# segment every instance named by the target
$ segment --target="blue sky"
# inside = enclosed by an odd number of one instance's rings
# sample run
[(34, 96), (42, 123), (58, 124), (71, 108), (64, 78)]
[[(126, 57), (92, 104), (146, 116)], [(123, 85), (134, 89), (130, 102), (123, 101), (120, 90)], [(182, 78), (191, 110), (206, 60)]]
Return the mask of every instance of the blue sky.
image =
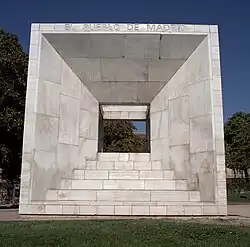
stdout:
[(153, 23), (214, 24), (220, 25), (220, 38), (223, 88), (224, 116), (225, 120), (236, 111), (246, 111), (250, 112), (250, 99), (249, 95), (250, 89), (250, 10), (250, 1), (246, 0), (206, 0), (176, 0), (170, 1), (166, 0), (158, 1), (157, 0), (151, 1), (147, 0), (141, 1), (132, 0), (122, 1), (79, 1), (73, 0), (69, 1), (61, 0), (27, 0), (23, 1), (17, 0), (9, 0), (1, 2), (0, 27), (9, 32), (15, 33), (19, 38), (25, 50), (28, 51), (30, 22), (37, 22), (110, 22)]

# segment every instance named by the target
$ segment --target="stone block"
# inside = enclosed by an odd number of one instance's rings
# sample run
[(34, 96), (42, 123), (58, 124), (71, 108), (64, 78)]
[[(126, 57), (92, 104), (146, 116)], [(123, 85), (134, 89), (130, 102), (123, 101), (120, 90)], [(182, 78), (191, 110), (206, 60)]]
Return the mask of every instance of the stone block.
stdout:
[(188, 75), (187, 65), (185, 62), (179, 69), (172, 77), (168, 82), (167, 84), (168, 90), (168, 98), (169, 100), (181, 97), (189, 95), (188, 94), (188, 80), (187, 73)]
[(181, 32), (185, 32), (192, 33), (195, 31), (195, 25), (191, 24), (184, 24), (186, 25), (181, 25), (180, 30)]
[(210, 25), (210, 32), (213, 33), (218, 33), (218, 25)]
[(96, 113), (97, 115), (99, 111), (99, 106), (97, 101), (89, 91), (82, 83), (81, 86), (80, 104), (80, 107), (81, 109)]
[(100, 59), (80, 58), (76, 58), (78, 57), (74, 58), (66, 58), (65, 60), (68, 65), (80, 80), (84, 83), (97, 81), (97, 82), (101, 81), (100, 66)]
[(157, 81), (165, 81), (163, 82), (169, 81), (170, 78), (175, 74), (185, 61), (186, 60), (174, 60), (162, 59), (158, 59), (156, 60), (151, 60), (150, 59), (149, 64), (148, 81), (152, 82)]
[(46, 195), (46, 201), (57, 201), (58, 199), (58, 190), (47, 190)]
[(38, 31), (40, 28), (40, 24), (34, 23), (32, 23), (31, 26), (31, 31)]
[(57, 148), (57, 152), (56, 159), (57, 169), (64, 173), (66, 177), (66, 175), (70, 177), (73, 175), (73, 169), (78, 168), (77, 166), (78, 156), (79, 149), (78, 146), (58, 143)]
[(81, 94), (81, 86), (82, 82), (79, 79), (74, 73), (68, 65), (67, 65), (64, 61), (62, 65), (61, 80), (61, 93), (65, 95), (79, 99)]
[(150, 116), (151, 128), (151, 140), (155, 140), (159, 139), (168, 138), (169, 133), (168, 126), (168, 117), (169, 115), (167, 110), (163, 111), (157, 112), (151, 114)]
[(80, 210), (79, 207), (80, 206), (72, 205), (63, 205), (62, 208), (62, 214), (71, 215), (79, 215)]
[(41, 24), (40, 25), (40, 31), (53, 31), (54, 29), (54, 24), (47, 23), (43, 23)]
[(111, 161), (97, 161), (97, 169), (102, 170), (113, 170), (114, 168), (114, 166), (115, 162)]
[(131, 215), (132, 213), (132, 211), (131, 206), (115, 206), (115, 215)]
[(45, 205), (20, 205), (19, 208), (19, 214), (25, 214), (23, 215), (30, 214), (45, 214)]
[(170, 181), (166, 180), (167, 181), (163, 180), (159, 181), (160, 180), (153, 181), (155, 180), (148, 180), (150, 181), (145, 181), (145, 190), (165, 190), (163, 191), (170, 190), (174, 190), (176, 189), (175, 182), (174, 180), (168, 180)]
[(195, 32), (200, 33), (208, 33), (210, 30), (209, 25), (194, 25), (194, 28)]
[(199, 117), (190, 119), (190, 152), (193, 153), (203, 152), (210, 151), (214, 150), (213, 139), (212, 115), (206, 115)]
[[(61, 83), (61, 76), (64, 76), (64, 74), (61, 74), (63, 61), (59, 54), (56, 51), (46, 39), (42, 36), (41, 41), (40, 63), (39, 68), (39, 78), (46, 81), (60, 85)], [(65, 63), (63, 67), (67, 66)]]
[(142, 162), (137, 161), (135, 162), (134, 163), (134, 170), (149, 170), (153, 169), (151, 167), (151, 162), (149, 161), (140, 161)]
[(127, 153), (98, 153), (98, 160), (101, 161), (114, 161), (112, 162), (121, 161), (128, 161), (129, 158), (129, 154)]
[(208, 46), (209, 48), (208, 38), (205, 38), (198, 47), (192, 54), (186, 63), (187, 65), (187, 76), (189, 83), (190, 84), (191, 84), (207, 80), (211, 79), (210, 78), (210, 60), (209, 51)]
[(150, 161), (150, 154), (148, 153), (129, 153), (129, 160), (132, 161)]
[(132, 215), (139, 215), (137, 216), (144, 215), (149, 215), (149, 206), (132, 206)]
[(114, 82), (119, 81), (126, 81), (124, 82), (133, 81), (147, 81), (148, 75), (148, 62), (143, 59), (126, 60), (124, 59), (102, 59), (101, 62), (101, 77), (102, 81)]
[(95, 113), (90, 112), (85, 110), (81, 110), (80, 113), (80, 136), (87, 139), (93, 139), (97, 140), (98, 138), (98, 115)]
[(28, 67), (28, 75), (33, 77), (35, 78), (37, 77), (38, 67), (37, 69), (38, 65), (38, 60), (36, 60), (32, 59), (34, 60), (29, 60)]
[(83, 215), (96, 215), (97, 213), (97, 206), (89, 205), (85, 205), (87, 206), (80, 206), (80, 214)]
[(124, 55), (124, 37), (123, 35), (111, 34), (90, 34), (89, 36), (90, 40), (91, 48), (87, 56), (91, 58), (122, 58)]
[(210, 37), (211, 46), (219, 46), (219, 40), (218, 33), (212, 33), (211, 32)]
[(215, 171), (215, 161), (214, 152), (203, 152), (201, 153), (191, 154), (190, 161), (191, 165), (192, 163), (193, 173), (198, 173), (198, 181), (201, 200), (201, 201), (210, 202), (214, 202), (215, 198), (215, 185), (214, 181)]
[(37, 104), (37, 107), (36, 112), (38, 113), (56, 117), (59, 117), (60, 94), (60, 87), (57, 85), (48, 81), (44, 81), (40, 80), (38, 84)]
[(217, 90), (220, 91), (222, 90), (222, 85), (221, 78), (219, 77), (215, 77), (210, 80), (210, 81), (212, 89), (212, 90), (217, 91)]
[(212, 73), (213, 77), (220, 77), (221, 75), (220, 60), (212, 60)]
[(46, 214), (55, 215), (62, 214), (62, 205), (46, 205), (46, 210), (45, 208)]
[(137, 190), (144, 189), (144, 181), (136, 180), (104, 180), (103, 183), (103, 189), (106, 190)]
[(89, 170), (96, 170), (97, 168), (97, 161), (91, 161), (87, 160), (82, 168), (82, 169)]
[(164, 85), (158, 94), (152, 100), (150, 104), (150, 113), (154, 113), (160, 111), (162, 111), (168, 109), (168, 86), (166, 85)]
[(106, 170), (85, 170), (85, 179), (108, 179), (108, 171)]
[(166, 207), (164, 206), (150, 206), (150, 215), (152, 216), (156, 215), (154, 216), (162, 215), (166, 215)]
[(169, 154), (168, 150), (169, 146), (169, 139), (165, 138), (164, 139), (160, 139), (152, 140), (151, 143), (151, 161), (159, 161), (159, 159), (162, 163), (162, 169), (169, 169), (171, 168), (169, 162)]
[(133, 162), (131, 161), (116, 161), (115, 164), (115, 168), (113, 169), (118, 170), (133, 170)]
[(140, 202), (149, 202), (150, 200), (150, 192), (148, 191), (138, 191), (134, 190), (130, 191), (116, 190), (112, 191), (108, 190), (97, 191), (97, 200), (100, 201), (122, 201), (133, 202), (131, 201)]
[(182, 98), (177, 98), (169, 101), (169, 145), (172, 146), (187, 144), (189, 143), (189, 101), (188, 97), (180, 97)]
[[(214, 90), (212, 93), (213, 101), (213, 105), (217, 107), (222, 107), (223, 103), (222, 105), (222, 91), (218, 90)], [(222, 108), (221, 109), (222, 111)]]
[(163, 173), (163, 178), (166, 180), (170, 180), (174, 179), (174, 171), (172, 170), (164, 170)]
[(197, 83), (189, 85), (188, 89), (189, 99), (189, 114), (190, 118), (206, 115), (212, 113), (212, 109), (211, 96), (210, 91), (211, 93), (210, 85), (210, 81), (205, 81), (203, 82)]
[(85, 190), (85, 189), (89, 190), (102, 189), (102, 181), (100, 180), (72, 180), (72, 190), (76, 189), (80, 189)]
[[(24, 124), (23, 142), (23, 152), (30, 153), (34, 149), (35, 143), (35, 132), (36, 126), (35, 122), (29, 121), (25, 121)], [(43, 143), (39, 144), (40, 145), (42, 146)], [(41, 123), (40, 125), (42, 125)], [(27, 115), (27, 112), (26, 113)], [(41, 127), (42, 129), (42, 126)]]
[(98, 206), (97, 209), (98, 215), (114, 215), (114, 206)]
[(31, 44), (29, 48), (29, 59), (38, 59), (38, 53), (39, 47), (40, 46)]
[(202, 215), (202, 206), (184, 206), (184, 209), (185, 215), (189, 216)]
[(159, 57), (159, 53), (160, 35), (143, 34), (139, 35), (129, 34), (125, 36), (125, 43), (124, 54), (125, 58), (143, 58), (158, 59)]
[(58, 118), (44, 115), (37, 114), (36, 118), (35, 135), (35, 150), (51, 151), (55, 151), (58, 140)]
[(139, 179), (146, 179), (144, 180), (150, 179), (155, 180), (162, 179), (164, 178), (163, 173), (164, 175), (163, 171), (140, 171), (139, 174)]
[(176, 178), (178, 179), (182, 179), (187, 178), (190, 174), (191, 169), (189, 149), (189, 145), (183, 145), (179, 146), (174, 146), (169, 148), (170, 158), (170, 166), (174, 169)]
[(60, 98), (60, 109), (59, 130), (59, 142), (62, 143), (68, 144), (79, 145), (79, 120), (80, 104), (79, 100), (74, 98), (63, 95), (61, 95)]
[(150, 162), (152, 163), (152, 170), (162, 170), (162, 165), (161, 161), (154, 161)]
[(181, 216), (185, 215), (184, 211), (184, 207), (181, 205), (170, 205), (166, 206), (166, 211), (167, 215), (177, 216)]
[(212, 52), (211, 50), (212, 54), (212, 60), (220, 60), (220, 53), (219, 46), (214, 46), (211, 48)]
[(70, 179), (63, 179), (62, 178), (61, 183), (60, 189), (72, 189), (72, 180)]
[(136, 106), (130, 105), (103, 105), (102, 108), (103, 112), (147, 112), (148, 108), (147, 106), (139, 105), (134, 105)]
[(162, 36), (160, 50), (160, 58), (169, 59), (179, 59), (186, 60), (195, 50), (201, 43), (204, 39), (205, 35), (183, 35), (173, 34), (171, 35), (167, 34)]
[(187, 181), (185, 180), (175, 180), (175, 184), (176, 190), (187, 190)]
[(85, 170), (74, 170), (74, 179), (84, 179), (85, 177)]
[(218, 209), (216, 205), (212, 206), (203, 206), (202, 209), (202, 215), (208, 216), (209, 215), (214, 215), (212, 216), (218, 215)]
[(218, 138), (214, 141), (216, 141), (215, 146), (216, 150), (216, 154), (225, 154), (225, 147), (224, 138)]
[(82, 138), (80, 137), (79, 154), (78, 159), (79, 157), (79, 164), (84, 160), (92, 160), (92, 161), (96, 160), (97, 153), (98, 141), (96, 140)]
[[(131, 111), (129, 112), (128, 113), (128, 118), (123, 118), (124, 119), (139, 120), (145, 120), (147, 116), (146, 117), (146, 112), (139, 112)], [(122, 117), (122, 115), (120, 116)]]
[(61, 201), (78, 201), (87, 201), (96, 200), (96, 191), (92, 190), (62, 190), (58, 192), (58, 200)]
[(190, 191), (189, 194), (189, 198), (191, 202), (200, 202), (201, 200), (200, 196), (200, 192), (198, 191)]
[(156, 202), (165, 201), (181, 202), (185, 202), (189, 201), (189, 195), (187, 191), (177, 191), (179, 192), (173, 191), (151, 191), (151, 201), (158, 201)]
[(122, 179), (138, 179), (139, 177), (139, 171), (109, 171), (109, 179), (116, 179), (114, 180), (119, 179), (117, 180)]
[(28, 188), (26, 189), (30, 188), (31, 174), (32, 173), (28, 171), (24, 172), (26, 173), (22, 172), (21, 177), (21, 185), (20, 183), (21, 188)]

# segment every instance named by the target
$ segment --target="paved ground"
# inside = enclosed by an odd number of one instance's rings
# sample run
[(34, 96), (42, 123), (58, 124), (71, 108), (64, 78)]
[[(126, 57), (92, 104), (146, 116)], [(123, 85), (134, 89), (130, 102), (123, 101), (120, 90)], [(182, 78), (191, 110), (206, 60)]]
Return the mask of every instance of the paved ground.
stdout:
[[(244, 222), (250, 222), (250, 204), (246, 205), (228, 205), (228, 213), (229, 217), (224, 218), (226, 219), (230, 219), (235, 220), (243, 219)], [(0, 209), (0, 221), (11, 221), (22, 220), (19, 215), (18, 213), (18, 209)], [(48, 219), (50, 218), (42, 217), (38, 217), (34, 218), (30, 218), (33, 219)], [(70, 217), (61, 217), (64, 219), (73, 219)], [(86, 219), (86, 217), (84, 217), (80, 219)], [(94, 218), (92, 217), (87, 217), (89, 218)], [(75, 216), (74, 219), (77, 219)], [(106, 217), (101, 217), (104, 218), (108, 218)]]

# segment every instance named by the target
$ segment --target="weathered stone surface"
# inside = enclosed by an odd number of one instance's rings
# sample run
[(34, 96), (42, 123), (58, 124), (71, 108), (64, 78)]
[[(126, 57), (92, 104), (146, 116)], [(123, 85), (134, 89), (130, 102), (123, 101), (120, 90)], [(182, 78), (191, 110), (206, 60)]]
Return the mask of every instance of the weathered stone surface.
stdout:
[(189, 128), (189, 100), (187, 96), (179, 98), (177, 98), (169, 101), (169, 145), (171, 146), (188, 144), (190, 139)]
[[(20, 201), (20, 213), (26, 214), (115, 215), (226, 215), (226, 193), (225, 158), (223, 128), (223, 114), (218, 26), (211, 25), (127, 24), (51, 24), (32, 25), (29, 66), (25, 112)], [(150, 153), (97, 153), (103, 150), (103, 118), (120, 119), (146, 119), (146, 139), (150, 144)]]
[(60, 97), (60, 108), (59, 129), (59, 142), (62, 143), (77, 145), (79, 144), (79, 132), (80, 104), (79, 100), (74, 98), (62, 95)]
[(125, 37), (124, 58), (148, 58), (153, 59), (151, 58), (158, 59), (159, 57), (159, 53), (160, 35), (149, 35), (145, 34), (139, 35), (130, 34), (125, 36)]

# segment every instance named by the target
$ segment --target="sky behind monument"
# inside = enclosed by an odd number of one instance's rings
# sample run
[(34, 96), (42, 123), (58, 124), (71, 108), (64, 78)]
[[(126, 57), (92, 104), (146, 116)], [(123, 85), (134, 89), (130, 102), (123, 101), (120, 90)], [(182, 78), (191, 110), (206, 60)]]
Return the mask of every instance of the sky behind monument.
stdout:
[[(147, 0), (141, 1), (130, 0), (124, 1), (87, 1), (73, 0), (71, 1), (59, 0), (48, 1), (50, 0), (37, 1), (27, 0), (23, 1), (11, 0), (1, 2), (0, 28), (17, 35), (26, 52), (28, 52), (30, 24), (32, 22), (59, 22), (68, 23), (75, 22), (82, 23), (86, 22), (91, 23), (140, 23), (209, 24), (218, 24), (220, 28), (220, 39), (222, 70), (224, 113), (225, 120), (232, 114), (237, 111), (246, 111), (250, 112), (250, 99), (249, 95), (250, 89), (250, 13), (250, 1), (244, 0), (223, 0), (219, 1), (212, 0), (208, 1), (194, 0), (151, 1)], [(140, 130), (143, 126), (138, 126)]]

